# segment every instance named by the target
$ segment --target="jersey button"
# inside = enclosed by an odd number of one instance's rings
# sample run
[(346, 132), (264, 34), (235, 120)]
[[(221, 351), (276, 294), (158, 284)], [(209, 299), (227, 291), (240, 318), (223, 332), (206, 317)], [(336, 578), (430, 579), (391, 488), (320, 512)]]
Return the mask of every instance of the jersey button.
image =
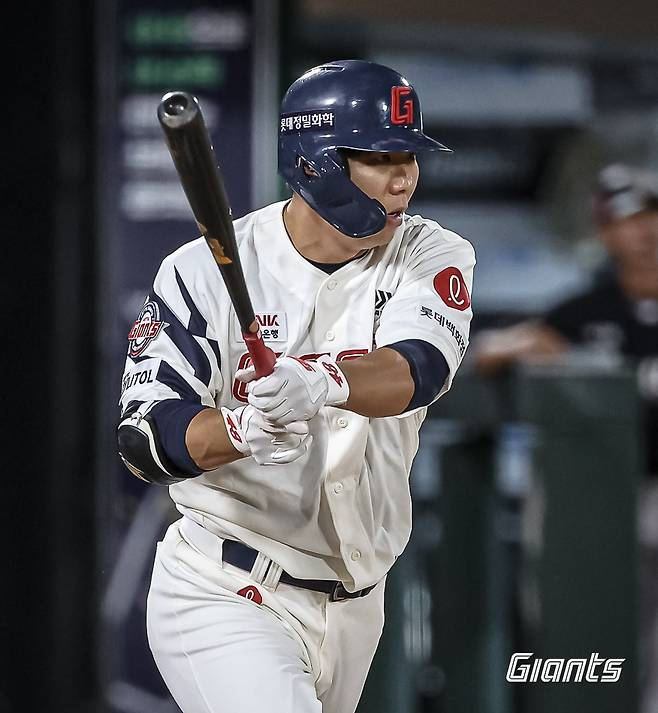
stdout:
[(339, 417), (336, 422), (339, 427), (344, 428), (348, 425), (348, 421), (347, 418), (343, 417)]
[(335, 334), (333, 330), (328, 330), (325, 336), (328, 341), (333, 341), (335, 338)]
[(343, 491), (344, 487), (342, 483), (340, 482), (336, 482), (333, 487), (333, 491), (335, 494), (339, 494)]
[(328, 281), (326, 286), (328, 290), (332, 290), (336, 288), (338, 284), (338, 282), (334, 279), (332, 279)]
[(350, 557), (353, 561), (358, 561), (361, 557), (361, 553), (359, 550), (355, 550), (351, 552)]

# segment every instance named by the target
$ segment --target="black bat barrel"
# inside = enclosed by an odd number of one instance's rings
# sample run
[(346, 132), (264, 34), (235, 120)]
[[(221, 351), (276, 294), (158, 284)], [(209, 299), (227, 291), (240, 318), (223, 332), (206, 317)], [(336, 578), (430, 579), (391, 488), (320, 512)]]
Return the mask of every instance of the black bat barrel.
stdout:
[(167, 144), (182, 185), (200, 230), (206, 239), (221, 271), (243, 332), (249, 332), (255, 320), (254, 311), (246, 287), (236, 243), (229, 202), (214, 152), (198, 101), (194, 96), (186, 92), (177, 91), (164, 94), (158, 108), (158, 118), (164, 132)]

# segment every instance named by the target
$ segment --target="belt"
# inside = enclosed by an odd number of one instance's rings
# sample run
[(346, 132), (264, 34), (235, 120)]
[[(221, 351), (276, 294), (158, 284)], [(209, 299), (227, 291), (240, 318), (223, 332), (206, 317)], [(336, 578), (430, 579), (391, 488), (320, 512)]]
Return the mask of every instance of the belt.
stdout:
[[(181, 533), (196, 547), (212, 559), (219, 558), (219, 544), (221, 543), (221, 557), (222, 561), (248, 572), (252, 571), (259, 555), (258, 551), (249, 547), (241, 542), (218, 537), (202, 526), (189, 518), (183, 517), (180, 523)], [(293, 577), (282, 570), (278, 582), (305, 589), (321, 592), (329, 595), (331, 601), (337, 601), (364, 597), (374, 589), (376, 584), (354, 592), (348, 592), (341, 581), (306, 579), (300, 579)], [(274, 564), (268, 557), (264, 558), (269, 561), (268, 568)]]
[[(280, 577), (279, 581), (286, 584), (305, 589), (321, 592), (329, 595), (331, 601), (337, 601), (364, 597), (372, 591), (376, 585), (372, 585), (363, 589), (352, 592), (347, 591), (342, 582), (329, 580), (315, 580), (294, 578), (283, 570)], [(246, 571), (251, 571), (259, 553), (255, 550), (240, 542), (231, 540), (224, 540), (222, 546), (222, 557), (223, 561)]]

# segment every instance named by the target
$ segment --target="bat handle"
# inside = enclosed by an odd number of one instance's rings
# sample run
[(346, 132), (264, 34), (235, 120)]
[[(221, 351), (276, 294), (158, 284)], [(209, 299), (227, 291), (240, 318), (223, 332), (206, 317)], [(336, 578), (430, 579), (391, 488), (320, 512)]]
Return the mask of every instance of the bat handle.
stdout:
[(268, 347), (264, 343), (259, 330), (257, 333), (247, 332), (243, 332), (243, 338), (250, 354), (255, 371), (256, 377), (259, 378), (266, 376), (272, 373), (276, 359), (276, 354)]

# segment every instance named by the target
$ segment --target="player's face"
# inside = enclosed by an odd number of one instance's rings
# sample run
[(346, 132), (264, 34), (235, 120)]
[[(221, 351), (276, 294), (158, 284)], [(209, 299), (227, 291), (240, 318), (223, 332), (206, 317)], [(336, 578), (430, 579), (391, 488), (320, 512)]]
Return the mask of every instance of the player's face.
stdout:
[(611, 254), (623, 268), (644, 271), (648, 269), (655, 270), (658, 266), (658, 211), (651, 211), (647, 210), (627, 218), (616, 221), (605, 227), (602, 232), (602, 237)]
[(402, 222), (402, 215), (406, 210), (418, 183), (419, 170), (415, 154), (407, 152), (387, 152), (353, 151), (347, 157), (351, 179), (355, 185), (371, 198), (378, 200), (385, 208), (388, 214), (386, 226), (378, 233), (367, 238), (359, 239), (359, 246), (365, 249), (388, 243), (391, 239), (395, 230)]

